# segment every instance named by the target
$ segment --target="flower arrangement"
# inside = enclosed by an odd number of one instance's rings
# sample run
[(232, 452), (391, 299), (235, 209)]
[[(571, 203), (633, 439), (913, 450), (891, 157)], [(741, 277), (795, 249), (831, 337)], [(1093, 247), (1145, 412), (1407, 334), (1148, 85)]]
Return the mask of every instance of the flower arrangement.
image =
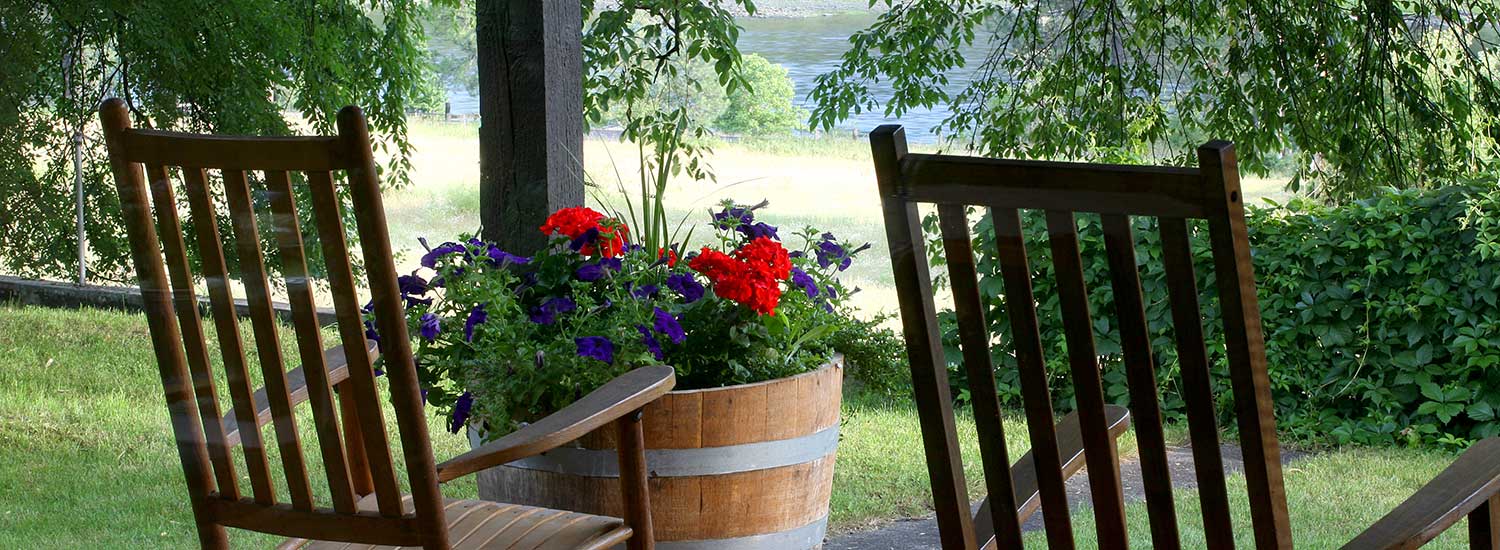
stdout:
[(529, 258), (511, 254), (472, 237), (427, 248), (417, 272), (399, 278), (411, 329), (417, 342), (418, 373), (428, 403), (449, 416), (449, 430), (456, 432), (467, 424), (481, 425), (492, 438), (556, 411), (631, 368), (666, 363), (678, 371), (678, 389), (707, 388), (769, 380), (809, 371), (827, 362), (834, 353), (826, 338), (846, 312), (842, 303), (849, 293), (836, 278), (868, 244), (852, 247), (810, 227), (795, 234), (803, 246), (788, 251), (775, 227), (754, 219), (757, 208), (725, 202), (712, 216), (713, 244), (689, 252), (676, 245), (653, 250), (632, 243), (627, 225), (587, 207), (566, 208), (553, 213), (539, 229), (551, 237), (548, 247)]

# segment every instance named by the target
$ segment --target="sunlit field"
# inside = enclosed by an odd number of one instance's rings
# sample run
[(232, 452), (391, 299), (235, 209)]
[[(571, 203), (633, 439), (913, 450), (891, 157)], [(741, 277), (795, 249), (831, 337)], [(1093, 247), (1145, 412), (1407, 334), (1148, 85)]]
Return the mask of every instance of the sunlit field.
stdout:
[[(781, 236), (793, 247), (802, 243), (790, 235), (808, 226), (833, 233), (842, 240), (872, 245), (844, 276), (845, 284), (861, 288), (850, 303), (867, 314), (894, 311), (895, 297), (878, 196), (867, 143), (849, 137), (823, 138), (787, 137), (718, 144), (709, 160), (717, 181), (694, 181), (683, 175), (673, 181), (666, 196), (673, 224), (680, 220), (697, 225), (693, 232), (695, 241), (706, 236), (708, 212), (725, 198), (744, 204), (770, 202), (758, 217), (781, 228)], [(447, 123), (414, 119), (409, 122), (414, 152), (411, 185), (387, 193), (385, 202), (393, 241), (404, 268), (413, 269), (421, 252), (419, 237), (438, 242), (479, 228), (478, 151), (477, 126), (471, 123)], [(634, 144), (592, 137), (586, 139), (582, 162), (589, 181), (589, 205), (599, 206), (601, 202), (623, 211), (621, 183), (634, 200), (639, 196), (639, 155)], [(1283, 180), (1246, 178), (1243, 183), (1246, 197), (1284, 199)], [(915, 144), (913, 150), (924, 151), (925, 147)]]

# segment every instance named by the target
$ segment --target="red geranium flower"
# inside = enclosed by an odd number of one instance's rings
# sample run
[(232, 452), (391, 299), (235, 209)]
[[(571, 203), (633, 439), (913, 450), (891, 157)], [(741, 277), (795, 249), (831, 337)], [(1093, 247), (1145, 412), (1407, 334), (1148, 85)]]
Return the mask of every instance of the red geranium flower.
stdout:
[[(714, 293), (718, 296), (746, 306), (762, 315), (774, 315), (782, 290), (777, 278), (772, 275), (776, 268), (774, 251), (758, 247), (743, 255), (743, 249), (733, 256), (705, 247), (689, 264), (690, 268), (702, 274), (712, 282)], [(780, 252), (789, 269), (789, 260), (785, 259), (785, 249)], [(764, 261), (762, 256), (769, 256), (771, 261)], [(751, 262), (736, 256), (750, 257)]]
[(665, 257), (669, 268), (675, 267), (679, 260), (679, 257), (675, 250), (664, 248), (659, 248), (658, 253), (658, 259)]
[(617, 257), (623, 253), (628, 237), (628, 227), (614, 218), (607, 218), (601, 213), (586, 207), (567, 207), (559, 210), (552, 214), (539, 229), (546, 235), (560, 234), (576, 240), (593, 230), (598, 234), (588, 242), (582, 243), (578, 250), (585, 255), (597, 254), (603, 257)]
[(746, 262), (754, 268), (767, 274), (777, 280), (786, 280), (790, 275), (791, 265), (789, 255), (782, 244), (767, 237), (758, 237), (734, 252), (735, 257)]

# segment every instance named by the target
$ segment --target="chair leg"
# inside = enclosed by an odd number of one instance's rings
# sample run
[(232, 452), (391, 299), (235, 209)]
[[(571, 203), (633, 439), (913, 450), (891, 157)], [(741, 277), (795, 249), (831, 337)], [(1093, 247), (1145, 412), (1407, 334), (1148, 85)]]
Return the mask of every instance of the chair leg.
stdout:
[(1470, 540), (1470, 549), (1475, 550), (1500, 550), (1500, 495), (1491, 498), (1468, 515), (1468, 524)]
[(647, 472), (645, 461), (641, 410), (637, 410), (617, 420), (618, 457), (621, 487), (624, 504), (624, 520), (634, 533), (627, 543), (627, 550), (655, 550)]
[(226, 530), (222, 525), (206, 522), (199, 522), (197, 529), (200, 541), (200, 546), (205, 550), (228, 550), (230, 547)]

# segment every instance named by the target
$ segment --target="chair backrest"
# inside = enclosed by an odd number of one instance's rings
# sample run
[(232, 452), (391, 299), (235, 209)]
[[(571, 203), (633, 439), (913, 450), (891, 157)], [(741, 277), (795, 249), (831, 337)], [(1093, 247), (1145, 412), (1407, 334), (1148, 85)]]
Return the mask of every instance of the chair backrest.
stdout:
[[(441, 500), (365, 119), (357, 108), (347, 107), (337, 117), (339, 136), (270, 138), (197, 135), (132, 128), (124, 103), (114, 98), (103, 103), (100, 115), (175, 436), (203, 547), (225, 547), (225, 526), (302, 538), (437, 548), (447, 547)], [(409, 505), (402, 500), (372, 365), (377, 350), (367, 341), (334, 180), (337, 171), (346, 173), (387, 375), (412, 493)], [(302, 172), (326, 269), (343, 350), (325, 356), (292, 181), (294, 172)], [(281, 352), (255, 208), (268, 208), (303, 368), (288, 374)], [(193, 282), (201, 276), (206, 285), (221, 352), (232, 412), (223, 420)], [(315, 502), (294, 406), (303, 399), (310, 401), (317, 449), (326, 473), (331, 503)], [(232, 279), (243, 283), (266, 392), (254, 393), (240, 335)], [(213, 179), (221, 180), (240, 273), (230, 274), (219, 227)], [(203, 273), (192, 273), (172, 174), (179, 171)], [(289, 502), (280, 502), (261, 426), (271, 422)], [(239, 485), (233, 450), (239, 445), (250, 482), (249, 494)], [(376, 510), (358, 510), (356, 501), (373, 492)], [(261, 194), (251, 190), (257, 178), (264, 186)], [(341, 407), (335, 409), (333, 391), (337, 390)]]
[[(1051, 298), (1034, 296), (1019, 210), (1044, 211), (1097, 531), (1100, 548), (1128, 547), (1118, 458), (1108, 420), (1075, 218), (1076, 212), (1100, 215), (1124, 363), (1154, 548), (1180, 547), (1151, 348), (1130, 217), (1157, 217), (1191, 441), (1201, 501), (1204, 535), (1210, 549), (1234, 546), (1190, 242), (1189, 220), (1207, 220), (1256, 544), (1260, 548), (1291, 548), (1290, 535), (1259, 312), (1234, 152), (1231, 143), (1215, 141), (1198, 148), (1199, 168), (1106, 165), (1006, 160), (908, 153), (901, 127), (888, 124), (872, 132), (871, 141), (929, 471), (944, 549), (973, 548), (995, 541), (999, 548), (1021, 548), (1016, 496), (1019, 481), (1036, 488), (1043, 508), (1048, 545), (1055, 550), (1075, 547), (1035, 305)], [(984, 251), (998, 260), (1011, 333), (1003, 335), (1013, 346), (1032, 449), (1036, 480), (1012, 480), (989, 349), (992, 342), (978, 285), (967, 207), (988, 208), (998, 250)], [(988, 494), (979, 518), (970, 515), (918, 204), (936, 204)]]

